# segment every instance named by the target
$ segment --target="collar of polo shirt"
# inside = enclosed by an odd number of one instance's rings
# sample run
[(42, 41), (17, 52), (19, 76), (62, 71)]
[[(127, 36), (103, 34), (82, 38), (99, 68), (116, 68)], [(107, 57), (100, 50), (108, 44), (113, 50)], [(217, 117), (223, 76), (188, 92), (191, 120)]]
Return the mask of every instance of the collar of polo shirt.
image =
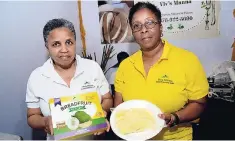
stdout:
[[(44, 64), (41, 70), (42, 75), (46, 77), (51, 78), (55, 80), (59, 80), (61, 79), (60, 77), (54, 68), (52, 58), (50, 57)], [(86, 65), (81, 61), (81, 57), (78, 55), (76, 55), (75, 60), (76, 58), (75, 64), (76, 62), (76, 71), (74, 77), (74, 78), (80, 75), (85, 71), (83, 66)]]
[[(133, 56), (129, 58), (130, 62), (136, 67), (137, 70), (138, 68), (139, 72), (140, 70), (142, 74), (145, 74), (144, 69), (142, 57), (142, 52), (140, 49), (138, 52), (133, 55)], [(164, 45), (163, 49), (163, 53), (162, 53), (161, 57), (158, 62), (161, 62), (163, 60), (168, 60), (169, 58), (169, 54), (171, 50), (172, 46), (171, 48), (172, 45), (168, 43), (169, 42), (163, 39), (162, 40), (162, 41)]]

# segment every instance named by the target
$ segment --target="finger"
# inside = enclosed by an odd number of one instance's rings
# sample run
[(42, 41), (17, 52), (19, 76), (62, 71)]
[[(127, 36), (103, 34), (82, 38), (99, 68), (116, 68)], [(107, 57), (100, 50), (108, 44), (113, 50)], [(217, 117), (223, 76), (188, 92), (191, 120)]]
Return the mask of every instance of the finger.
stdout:
[(110, 128), (110, 126), (108, 126), (106, 130), (106, 132), (109, 132)]
[(44, 131), (49, 134), (50, 134), (48, 129), (48, 125), (46, 121)]
[(169, 114), (165, 114), (165, 119), (167, 120), (171, 120), (171, 115)]
[(167, 125), (168, 125), (172, 124), (171, 120), (172, 121), (171, 119), (166, 119), (168, 120), (165, 120)]
[(107, 126), (106, 131), (107, 132), (109, 132), (110, 128), (110, 126)]
[(104, 132), (98, 132), (97, 135), (100, 135)]
[(106, 120), (107, 126), (106, 132), (109, 132), (110, 128), (110, 122), (109, 124), (108, 120)]
[(48, 131), (46, 127), (44, 130), (47, 134), (48, 132)]
[(107, 116), (107, 112), (104, 110), (103, 110), (105, 118)]
[(165, 124), (168, 126), (173, 123), (170, 123), (171, 119), (171, 115), (166, 113), (165, 114), (161, 114), (157, 115), (162, 119), (165, 120)]
[(165, 120), (166, 121), (170, 121), (171, 119), (171, 115), (166, 113), (165, 114), (161, 114), (160, 117), (161, 118)]
[(174, 120), (172, 116), (171, 115), (169, 122), (166, 124), (171, 127), (171, 125), (172, 125)]
[(50, 134), (53, 135), (54, 134), (53, 129), (52, 119), (53, 118), (49, 117), (49, 126)]
[(45, 130), (47, 134), (51, 134), (50, 130), (48, 129)]
[(104, 132), (98, 132), (94, 133), (94, 135), (99, 135), (103, 133)]
[(165, 119), (165, 115), (163, 114), (158, 114), (159, 118), (164, 119)]
[(52, 125), (51, 127), (50, 125), (50, 134), (53, 135), (54, 134), (53, 129)]

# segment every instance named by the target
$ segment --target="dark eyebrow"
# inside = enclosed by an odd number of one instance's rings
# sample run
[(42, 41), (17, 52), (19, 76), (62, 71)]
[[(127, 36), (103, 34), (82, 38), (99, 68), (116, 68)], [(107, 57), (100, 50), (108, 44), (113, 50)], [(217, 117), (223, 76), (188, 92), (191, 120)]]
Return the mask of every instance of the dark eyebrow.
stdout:
[(133, 24), (131, 25), (136, 24), (141, 24), (141, 22), (137, 21), (135, 21), (131, 23)]
[(145, 21), (148, 20), (154, 20), (159, 21), (157, 19), (152, 17), (149, 17), (145, 19)]
[(55, 43), (60, 43), (60, 41), (53, 41), (52, 43), (54, 44)]
[[(155, 18), (153, 17), (146, 17), (148, 18), (144, 19), (146, 23), (146, 20), (154, 20), (159, 21)], [(135, 21), (133, 20), (132, 24), (138, 23), (143, 24), (141, 22), (137, 21)]]
[(65, 40), (67, 41), (72, 41), (73, 39), (72, 38), (68, 38), (68, 39)]

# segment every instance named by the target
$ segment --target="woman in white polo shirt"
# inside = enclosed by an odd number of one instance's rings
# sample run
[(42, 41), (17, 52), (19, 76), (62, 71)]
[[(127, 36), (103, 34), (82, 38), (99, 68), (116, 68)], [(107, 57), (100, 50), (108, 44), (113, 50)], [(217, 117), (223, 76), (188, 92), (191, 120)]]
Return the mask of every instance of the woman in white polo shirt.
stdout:
[[(74, 27), (72, 23), (64, 19), (52, 19), (46, 23), (43, 29), (43, 35), (46, 47), (48, 51), (50, 57), (42, 66), (35, 69), (31, 74), (28, 81), (27, 88), (26, 97), (26, 101), (28, 109), (27, 111), (28, 123), (30, 127), (44, 129), (48, 134), (47, 139), (52, 139), (53, 132), (48, 101), (51, 98), (73, 95), (81, 93), (90, 92), (96, 91), (99, 95), (103, 110), (107, 112), (113, 105), (113, 101), (111, 95), (109, 91), (109, 85), (99, 65), (94, 61), (82, 58), (76, 54), (76, 35)], [(91, 135), (81, 139), (93, 139)], [(95, 134), (101, 134), (100, 132)], [(106, 130), (108, 131), (110, 127)]]

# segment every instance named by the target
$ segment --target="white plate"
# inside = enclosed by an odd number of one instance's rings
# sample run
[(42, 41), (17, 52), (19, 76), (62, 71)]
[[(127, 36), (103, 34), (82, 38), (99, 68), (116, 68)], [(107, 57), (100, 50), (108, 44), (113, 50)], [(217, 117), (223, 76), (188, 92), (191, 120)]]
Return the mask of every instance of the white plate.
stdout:
[[(116, 135), (125, 140), (146, 140), (150, 139), (158, 134), (162, 129), (165, 125), (165, 121), (159, 118), (157, 115), (162, 113), (160, 109), (155, 105), (147, 101), (143, 100), (129, 100), (131, 101), (127, 101), (117, 106), (112, 112), (110, 119), (110, 124), (113, 131)], [(142, 132), (129, 134), (128, 135), (124, 135), (118, 132), (118, 130), (115, 126), (115, 115), (117, 112), (117, 111), (126, 109), (130, 109), (132, 108), (145, 108), (147, 109), (155, 115), (155, 119), (158, 127), (157, 130), (150, 130)]]

